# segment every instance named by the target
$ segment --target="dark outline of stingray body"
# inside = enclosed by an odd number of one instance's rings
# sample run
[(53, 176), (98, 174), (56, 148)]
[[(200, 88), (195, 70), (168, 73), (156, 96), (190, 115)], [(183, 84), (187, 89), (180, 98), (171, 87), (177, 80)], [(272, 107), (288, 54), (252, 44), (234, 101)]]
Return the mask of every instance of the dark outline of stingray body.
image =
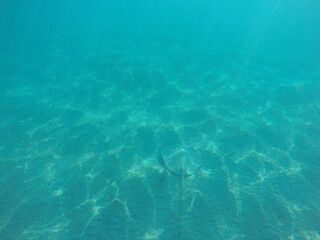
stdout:
[(161, 153), (159, 153), (158, 158), (158, 160), (159, 164), (163, 167), (173, 175), (177, 177), (179, 177), (179, 215), (178, 234), (178, 239), (181, 240), (182, 238), (182, 220), (183, 202), (183, 182), (184, 178), (194, 175), (202, 166), (202, 164), (191, 173), (185, 174), (182, 168), (180, 169), (182, 173), (182, 174), (177, 173), (172, 170), (167, 166), (163, 157)]
[[(201, 164), (196, 170), (191, 173), (188, 173), (184, 174), (186, 173), (181, 174), (177, 173), (172, 170), (167, 166), (163, 157), (161, 153), (158, 156), (158, 161), (161, 166), (162, 166), (167, 170), (173, 175), (177, 177), (182, 177), (180, 176), (187, 177), (194, 175), (202, 166)], [(181, 170), (183, 170), (182, 168)]]

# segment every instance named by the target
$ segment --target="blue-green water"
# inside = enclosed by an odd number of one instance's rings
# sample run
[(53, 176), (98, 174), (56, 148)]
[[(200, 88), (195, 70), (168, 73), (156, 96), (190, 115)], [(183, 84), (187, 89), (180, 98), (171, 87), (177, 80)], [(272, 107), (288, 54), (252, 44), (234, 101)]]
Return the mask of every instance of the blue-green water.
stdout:
[[(233, 1), (197, 0), (91, 0), (29, 0), (2, 0), (0, 6), (0, 240), (265, 240), (320, 240), (320, 2), (312, 0), (256, 0)], [(159, 163), (159, 154), (164, 155), (164, 162), (169, 158), (165, 153), (178, 151), (182, 149), (194, 149), (202, 163), (192, 176), (184, 177), (174, 175)]]

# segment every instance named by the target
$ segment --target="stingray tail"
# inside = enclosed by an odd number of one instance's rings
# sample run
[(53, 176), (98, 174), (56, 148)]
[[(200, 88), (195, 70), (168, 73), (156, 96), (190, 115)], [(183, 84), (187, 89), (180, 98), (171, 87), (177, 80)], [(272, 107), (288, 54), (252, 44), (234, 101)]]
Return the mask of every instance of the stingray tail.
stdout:
[(184, 239), (182, 237), (183, 219), (183, 187), (184, 175), (181, 175), (179, 179), (179, 209), (178, 218), (179, 216), (178, 223), (178, 240)]

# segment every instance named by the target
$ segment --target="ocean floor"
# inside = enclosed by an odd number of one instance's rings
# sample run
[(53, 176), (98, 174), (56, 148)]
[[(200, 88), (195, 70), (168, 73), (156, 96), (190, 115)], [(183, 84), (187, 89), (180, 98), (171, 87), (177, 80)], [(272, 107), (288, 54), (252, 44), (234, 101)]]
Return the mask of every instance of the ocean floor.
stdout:
[[(0, 62), (0, 238), (4, 240), (173, 240), (228, 240), (320, 239), (320, 94), (319, 73), (305, 68), (308, 64), (305, 59), (260, 52), (246, 56), (208, 46), (177, 41), (171, 44), (165, 41), (141, 42), (132, 40), (112, 41), (101, 40), (84, 43), (63, 43), (31, 49), (19, 54), (3, 57)], [(193, 148), (200, 152), (203, 164), (197, 173), (183, 179), (182, 199), (179, 199), (179, 178), (167, 171), (158, 161), (159, 152)]]

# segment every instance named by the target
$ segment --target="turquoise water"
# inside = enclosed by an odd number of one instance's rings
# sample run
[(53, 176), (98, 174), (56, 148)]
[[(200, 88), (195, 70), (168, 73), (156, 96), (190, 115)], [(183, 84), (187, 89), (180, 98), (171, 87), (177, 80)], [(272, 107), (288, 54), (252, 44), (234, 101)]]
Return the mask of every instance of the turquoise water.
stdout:
[[(0, 240), (259, 240), (320, 240), (320, 3), (312, 0), (275, 1), (153, 0), (64, 1), (34, 0), (3, 0), (0, 9)], [(195, 167), (180, 166), (191, 169), (191, 177), (173, 173), (168, 170), (170, 155), (191, 148), (196, 154), (187, 155), (196, 163)]]

